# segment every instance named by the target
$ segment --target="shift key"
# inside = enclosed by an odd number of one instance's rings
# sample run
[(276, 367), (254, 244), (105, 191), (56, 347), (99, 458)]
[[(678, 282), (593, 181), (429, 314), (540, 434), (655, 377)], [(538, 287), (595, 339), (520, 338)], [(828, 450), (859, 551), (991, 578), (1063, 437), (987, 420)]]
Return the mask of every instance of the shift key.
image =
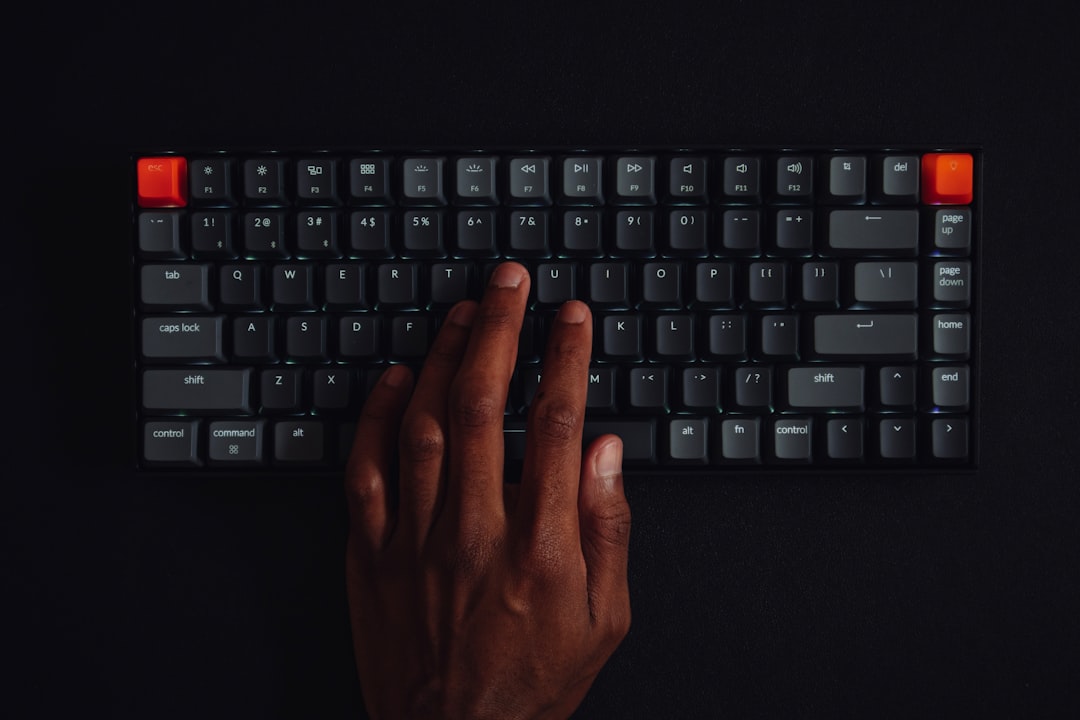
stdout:
[(207, 369), (194, 367), (186, 369), (144, 370), (142, 376), (142, 406), (148, 411), (166, 414), (186, 413), (251, 413), (251, 387), (252, 369)]

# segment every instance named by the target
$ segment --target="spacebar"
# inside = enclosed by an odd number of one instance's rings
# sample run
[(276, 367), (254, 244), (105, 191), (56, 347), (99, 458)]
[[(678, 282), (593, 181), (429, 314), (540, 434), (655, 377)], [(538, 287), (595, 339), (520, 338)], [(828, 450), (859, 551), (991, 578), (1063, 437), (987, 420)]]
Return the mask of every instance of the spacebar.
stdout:
[[(610, 433), (620, 436), (623, 441), (623, 459), (628, 462), (641, 463), (655, 462), (656, 456), (656, 422), (651, 419), (634, 420), (599, 419), (586, 421), (583, 430), (583, 447), (587, 447), (597, 437)], [(524, 460), (526, 422), (522, 419), (507, 419), (504, 423), (504, 439), (507, 460)]]

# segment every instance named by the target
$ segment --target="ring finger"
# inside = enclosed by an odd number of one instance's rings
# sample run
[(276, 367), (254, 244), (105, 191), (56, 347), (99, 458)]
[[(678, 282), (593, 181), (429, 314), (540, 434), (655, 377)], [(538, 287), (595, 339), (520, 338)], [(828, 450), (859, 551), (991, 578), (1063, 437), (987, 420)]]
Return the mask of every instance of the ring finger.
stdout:
[(474, 301), (463, 301), (452, 308), (432, 345), (419, 376), (412, 398), (403, 418), (399, 442), (400, 487), (399, 534), (412, 539), (418, 547), (422, 545), (441, 504), (445, 488), (447, 425), (446, 389), (457, 373), (468, 341), (476, 306)]

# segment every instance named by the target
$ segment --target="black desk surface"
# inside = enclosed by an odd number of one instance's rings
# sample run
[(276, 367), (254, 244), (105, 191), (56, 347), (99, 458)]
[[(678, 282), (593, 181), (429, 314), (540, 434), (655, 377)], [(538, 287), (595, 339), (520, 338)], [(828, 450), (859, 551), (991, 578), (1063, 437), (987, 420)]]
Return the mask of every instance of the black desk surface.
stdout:
[(252, 2), (244, 13), (188, 4), (21, 10), (7, 24), (20, 43), (6, 43), (3, 260), (4, 320), (2, 535), (5, 669), (0, 704), (9, 716), (331, 718), (360, 716), (341, 574), (345, 520), (340, 488), (335, 482), (258, 477), (226, 484), (191, 477), (139, 478), (126, 469), (131, 430), (124, 174), (114, 171), (126, 148), (198, 146), (792, 144), (980, 144), (983, 148), (981, 467), (974, 475), (944, 475), (652, 478), (627, 483), (634, 516), (631, 557), (634, 626), (578, 713), (581, 718), (1023, 716), (1077, 713), (1080, 672), (1077, 433), (1078, 134), (1076, 11), (1045, 10), (1032, 3), (993, 12), (982, 4), (772, 3), (556, 5), (542, 3), (464, 12), (447, 4), (281, 10)]

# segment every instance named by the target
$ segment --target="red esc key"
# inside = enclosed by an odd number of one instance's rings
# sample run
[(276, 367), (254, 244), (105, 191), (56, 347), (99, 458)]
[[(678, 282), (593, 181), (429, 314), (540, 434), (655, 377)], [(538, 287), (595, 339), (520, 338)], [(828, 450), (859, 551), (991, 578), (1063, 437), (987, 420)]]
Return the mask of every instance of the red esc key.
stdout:
[(137, 199), (139, 207), (148, 208), (183, 207), (187, 205), (187, 167), (186, 158), (174, 156), (140, 158), (137, 162)]
[(925, 204), (936, 205), (954, 204), (962, 205), (971, 203), (973, 198), (973, 158), (971, 154), (963, 153), (930, 153), (924, 155), (921, 162), (922, 174), (921, 182), (922, 188), (922, 199)]

